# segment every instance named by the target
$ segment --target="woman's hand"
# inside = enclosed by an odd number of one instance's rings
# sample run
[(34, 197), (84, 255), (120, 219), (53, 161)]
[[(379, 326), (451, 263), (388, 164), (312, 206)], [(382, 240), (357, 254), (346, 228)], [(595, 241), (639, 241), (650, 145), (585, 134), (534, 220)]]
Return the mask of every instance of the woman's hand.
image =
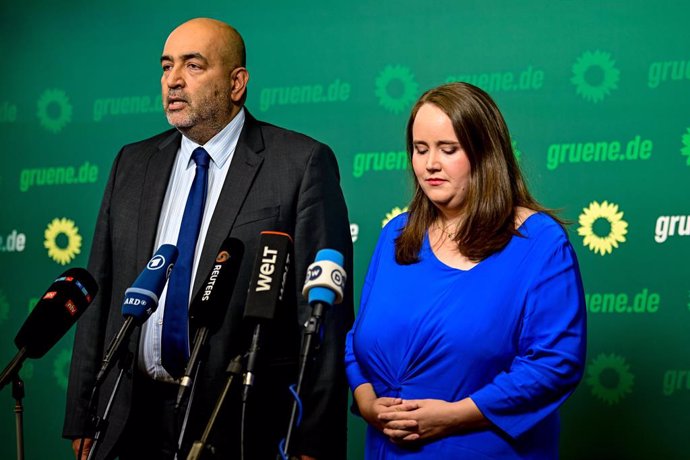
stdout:
[(383, 427), (383, 433), (396, 443), (404, 443), (429, 440), (447, 436), (465, 430), (487, 426), (489, 423), (469, 397), (457, 402), (449, 402), (436, 399), (406, 400), (379, 413), (378, 418)]
[(354, 397), (359, 409), (361, 415), (368, 423), (383, 432), (384, 427), (378, 415), (394, 409), (394, 407), (399, 406), (403, 402), (401, 398), (382, 397), (378, 398), (375, 393), (371, 384), (366, 383), (361, 385), (354, 390)]

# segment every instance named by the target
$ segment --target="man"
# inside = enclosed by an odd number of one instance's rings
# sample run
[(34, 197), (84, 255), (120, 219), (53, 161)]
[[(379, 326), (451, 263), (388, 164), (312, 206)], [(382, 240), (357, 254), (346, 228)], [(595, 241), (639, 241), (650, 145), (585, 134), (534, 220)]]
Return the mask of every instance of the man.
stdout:
[[(249, 75), (245, 65), (245, 45), (236, 30), (221, 21), (201, 18), (182, 23), (167, 39), (161, 59), (163, 105), (169, 123), (177, 128), (123, 148), (115, 159), (98, 217), (89, 266), (100, 287), (100, 293), (77, 325), (63, 436), (71, 439), (76, 453), (83, 437), (84, 451), (88, 453), (95, 432), (88, 415), (88, 401), (105, 349), (123, 323), (121, 307), (124, 294), (161, 243), (177, 244), (181, 253), (155, 313), (128, 342), (135, 361), (126, 370), (97, 449), (97, 458), (173, 458), (183, 417), (172, 409), (179, 385), (175, 375), (166, 364), (161, 336), (165, 334), (166, 311), (175, 299), (196, 294), (208, 273), (223, 240), (229, 235), (244, 243), (244, 255), (230, 305), (218, 332), (210, 337), (208, 354), (195, 381), (194, 398), (178, 458), (185, 458), (192, 442), (200, 438), (227, 377), (226, 369), (232, 358), (248, 349), (251, 332), (242, 319), (246, 294), (261, 231), (269, 230), (288, 233), (294, 238), (294, 283), (286, 288), (285, 298), (297, 306), (292, 322), (283, 320), (264, 333), (261, 363), (247, 408), (244, 436), (244, 459), (275, 459), (279, 440), (286, 435), (292, 403), (287, 388), (295, 382), (301, 327), (312, 311), (300, 292), (307, 268), (320, 248), (332, 248), (344, 253), (347, 273), (352, 274), (352, 251), (346, 207), (340, 187), (336, 159), (329, 148), (311, 138), (257, 121), (243, 107)], [(290, 443), (290, 452), (302, 459), (345, 458), (346, 409), (347, 397), (343, 366), (344, 337), (353, 320), (351, 281), (347, 285), (344, 303), (326, 312), (322, 342), (303, 385), (304, 416)], [(170, 295), (173, 278), (183, 257), (182, 233), (188, 232), (187, 209), (199, 174), (198, 148), (203, 146), (208, 170), (203, 214), (200, 218), (196, 248), (188, 256), (191, 273), (190, 285), (181, 282), (185, 295)], [(240, 391), (235, 387), (213, 430), (209, 443), (216, 449), (216, 458), (240, 458)], [(99, 391), (97, 414), (102, 416), (118, 375), (117, 368), (111, 370)]]

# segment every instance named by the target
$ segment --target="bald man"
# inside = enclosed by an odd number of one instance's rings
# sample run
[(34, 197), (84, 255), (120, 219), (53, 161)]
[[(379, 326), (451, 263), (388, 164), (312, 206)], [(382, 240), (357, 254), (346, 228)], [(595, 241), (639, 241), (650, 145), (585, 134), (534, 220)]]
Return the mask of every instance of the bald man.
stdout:
[[(156, 310), (127, 343), (132, 360), (123, 360), (125, 371), (96, 450), (96, 458), (153, 459), (185, 458), (193, 441), (200, 438), (227, 377), (226, 369), (232, 358), (248, 350), (252, 329), (243, 320), (244, 304), (261, 230), (285, 232), (294, 238), (294, 282), (286, 287), (283, 315), (265, 330), (256, 382), (248, 402), (244, 428), (244, 459), (275, 459), (280, 439), (287, 434), (292, 401), (287, 387), (296, 382), (302, 326), (312, 313), (301, 292), (308, 266), (321, 248), (336, 249), (345, 255), (347, 273), (352, 273), (352, 250), (347, 212), (334, 153), (325, 145), (300, 134), (255, 120), (244, 106), (248, 81), (243, 40), (235, 29), (217, 20), (198, 18), (180, 25), (168, 37), (161, 56), (163, 105), (168, 122), (175, 128), (121, 149), (114, 162), (99, 213), (88, 266), (101, 290), (77, 325), (70, 375), (63, 437), (71, 439), (76, 455), (83, 444), (83, 459), (92, 446), (95, 429), (89, 415), (89, 400), (105, 349), (124, 323), (121, 308), (124, 295), (159, 246), (167, 243), (179, 246), (181, 254)], [(291, 440), (289, 453), (301, 459), (345, 459), (347, 394), (343, 365), (344, 337), (353, 320), (351, 282), (347, 282), (344, 304), (327, 311), (323, 326), (324, 335), (303, 385), (304, 419)], [(181, 371), (187, 362), (170, 358), (162, 338), (166, 328), (174, 324), (171, 305), (182, 303), (185, 310), (209, 272), (222, 242), (229, 236), (240, 240), (245, 247), (238, 278), (223, 321), (208, 340), (208, 348), (197, 377), (188, 421), (182, 429), (184, 412), (174, 411)], [(217, 420), (209, 441), (216, 453), (215, 458), (240, 458), (241, 393), (235, 387)], [(201, 204), (196, 246), (185, 252), (181, 234), (189, 230), (186, 204), (204, 169), (205, 197)], [(116, 365), (98, 391), (95, 413), (102, 417), (119, 373)], [(190, 279), (175, 277), (187, 263)], [(178, 448), (180, 431), (185, 437)]]

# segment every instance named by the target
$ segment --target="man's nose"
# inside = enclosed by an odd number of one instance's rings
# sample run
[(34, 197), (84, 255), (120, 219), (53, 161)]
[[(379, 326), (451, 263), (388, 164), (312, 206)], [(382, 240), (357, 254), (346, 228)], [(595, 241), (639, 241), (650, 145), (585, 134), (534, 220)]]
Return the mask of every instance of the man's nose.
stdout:
[(166, 84), (169, 88), (173, 88), (180, 87), (184, 86), (184, 80), (182, 76), (182, 73), (178, 66), (174, 66), (166, 73), (165, 80), (164, 78)]

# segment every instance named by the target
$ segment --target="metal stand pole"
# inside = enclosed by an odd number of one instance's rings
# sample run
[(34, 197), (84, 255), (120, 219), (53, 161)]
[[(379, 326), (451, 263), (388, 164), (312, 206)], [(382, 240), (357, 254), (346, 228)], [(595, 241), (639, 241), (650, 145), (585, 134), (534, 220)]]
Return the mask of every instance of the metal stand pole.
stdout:
[(14, 410), (16, 417), (16, 435), (17, 457), (18, 460), (24, 460), (24, 444), (23, 421), (23, 409), (22, 400), (25, 394), (24, 383), (17, 372), (13, 377), (12, 394), (15, 401), (15, 406)]

